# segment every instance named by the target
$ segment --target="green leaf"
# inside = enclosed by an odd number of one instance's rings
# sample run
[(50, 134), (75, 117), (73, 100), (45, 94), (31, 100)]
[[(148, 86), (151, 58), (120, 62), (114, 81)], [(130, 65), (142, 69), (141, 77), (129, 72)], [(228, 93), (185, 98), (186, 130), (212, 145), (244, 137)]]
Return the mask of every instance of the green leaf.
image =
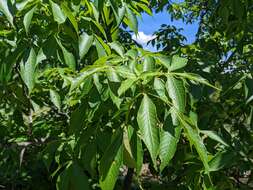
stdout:
[(65, 64), (69, 66), (68, 67), (74, 70), (75, 70), (76, 66), (76, 63), (74, 55), (70, 52), (66, 50), (66, 49), (58, 39), (56, 37), (56, 40), (58, 44), (61, 48), (63, 55)]
[(238, 161), (237, 160), (236, 154), (235, 152), (225, 151), (223, 152), (219, 152), (211, 159), (209, 163), (210, 169), (210, 171), (216, 171), (220, 170), (225, 167), (229, 167)]
[(193, 144), (198, 153), (201, 160), (204, 166), (206, 172), (208, 173), (209, 171), (208, 159), (207, 152), (206, 148), (200, 136), (199, 135), (197, 126), (194, 126), (194, 128), (190, 125), (187, 123), (192, 120), (189, 119), (176, 109), (172, 108), (177, 115), (177, 116), (182, 124), (183, 127), (186, 134), (187, 138), (191, 144)]
[(168, 165), (170, 161), (173, 157), (175, 153), (177, 148), (177, 144), (180, 138), (181, 131), (181, 127), (180, 125), (176, 126), (173, 126), (173, 124), (171, 120), (171, 117), (168, 116), (165, 121), (164, 124), (163, 128), (160, 131), (160, 142), (159, 153), (159, 157), (161, 161), (160, 167), (160, 171), (161, 171)]
[(51, 0), (50, 0), (50, 4), (52, 9), (54, 20), (60, 24), (64, 23), (66, 19), (66, 16), (65, 15), (58, 4), (55, 3)]
[(119, 7), (118, 10), (117, 25), (119, 26), (123, 19), (125, 15), (126, 11), (126, 10), (125, 6), (121, 6), (123, 7)]
[(82, 169), (78, 164), (74, 163), (71, 161), (65, 169), (59, 176), (57, 179), (57, 183), (56, 184), (57, 190), (80, 190), (87, 189), (87, 190), (91, 189), (89, 185), (88, 178), (84, 173), (82, 170)]
[(131, 148), (133, 156), (135, 160), (136, 166), (136, 174), (139, 175), (140, 175), (141, 169), (142, 169), (143, 161), (143, 153), (144, 155), (143, 150), (142, 143), (140, 137), (138, 136), (136, 131), (134, 131), (130, 141)]
[(80, 34), (79, 43), (79, 54), (81, 60), (87, 53), (92, 45), (94, 37), (92, 35), (88, 35), (88, 34), (84, 32), (81, 36)]
[(85, 174), (82, 169), (77, 163), (73, 163), (72, 167), (71, 170), (72, 168), (71, 178), (71, 182), (70, 182), (71, 184), (70, 189), (73, 190), (83, 190), (83, 189), (87, 190), (91, 189), (89, 185), (88, 178)]
[(124, 131), (123, 140), (123, 157), (124, 165), (126, 165), (128, 167), (132, 168), (136, 168), (136, 163), (134, 158), (133, 155), (131, 148), (130, 142), (130, 138), (127, 130), (125, 127)]
[(13, 21), (13, 17), (9, 9), (8, 4), (8, 0), (1, 0), (0, 3), (0, 11), (5, 15), (7, 19), (11, 24), (13, 26), (14, 26)]
[(69, 190), (70, 180), (70, 178), (71, 174), (70, 169), (72, 165), (72, 162), (70, 162), (65, 169), (58, 177), (56, 182), (56, 186), (57, 190)]
[(144, 59), (143, 68), (143, 72), (150, 71), (152, 71), (154, 69), (155, 65), (155, 59), (153, 57), (149, 56), (145, 56)]
[(152, 10), (146, 5), (141, 2), (142, 3), (137, 3), (137, 6), (141, 7), (145, 12), (151, 16), (153, 15), (152, 12)]
[(29, 27), (33, 16), (34, 12), (36, 9), (36, 7), (33, 8), (28, 12), (25, 14), (23, 22), (27, 35), (29, 32)]
[(124, 57), (124, 49), (119, 42), (115, 41), (116, 42), (109, 43), (109, 46), (114, 50), (122, 57)]
[(162, 55), (163, 56), (159, 56), (155, 57), (157, 58), (157, 61), (158, 59), (160, 63), (167, 68), (170, 69), (171, 59), (170, 57)]
[[(84, 169), (88, 171), (91, 176), (94, 177), (97, 175), (97, 146), (96, 142), (93, 142), (89, 143), (85, 146), (83, 151), (82, 152), (82, 163), (84, 167)], [(89, 140), (91, 133), (88, 137), (87, 135), (87, 140)], [(81, 143), (84, 141), (80, 142)], [(91, 126), (90, 128), (92, 128)]]
[(61, 4), (61, 8), (63, 12), (68, 18), (72, 24), (77, 34), (79, 33), (78, 24), (73, 14), (72, 13), (72, 12), (68, 6), (69, 5), (65, 2)]
[(96, 38), (99, 43), (101, 44), (102, 48), (104, 48), (104, 49), (108, 56), (109, 55), (111, 54), (111, 50), (108, 44), (104, 42), (104, 40), (100, 37), (96, 35), (95, 36)]
[(200, 130), (200, 134), (201, 133), (208, 136), (210, 138), (226, 146), (230, 146), (214, 131), (206, 130)]
[(70, 131), (71, 133), (76, 132), (80, 132), (83, 127), (84, 127), (85, 117), (84, 113), (86, 112), (87, 107), (87, 103), (85, 102), (83, 102), (79, 107), (72, 112), (70, 119)]
[[(168, 76), (167, 79), (166, 87), (169, 95), (172, 101), (173, 106), (180, 112), (183, 113), (185, 112), (185, 104), (186, 106), (185, 99), (185, 90), (184, 85), (182, 80), (174, 78), (173, 76)], [(172, 110), (172, 113), (173, 125), (177, 125), (179, 124), (175, 113), (174, 114)]]
[(138, 23), (137, 18), (136, 16), (128, 6), (124, 6), (126, 7), (127, 16), (128, 20), (128, 24), (129, 26), (134, 32), (136, 35), (138, 32)]
[(31, 48), (28, 59), (20, 64), (20, 72), (21, 76), (29, 91), (29, 95), (31, 93), (34, 87), (35, 83), (35, 79), (36, 75), (35, 70), (36, 72), (36, 59), (37, 59), (35, 51), (32, 49)]
[(109, 146), (106, 150), (102, 158), (101, 159), (99, 168), (100, 178), (99, 183), (100, 181), (100, 186), (102, 190), (113, 190), (119, 173), (119, 169), (123, 162), (123, 150), (122, 145), (123, 135), (121, 129), (118, 129), (118, 130), (115, 135), (113, 140)]
[(52, 102), (58, 109), (59, 111), (61, 108), (61, 99), (58, 93), (54, 90), (50, 89), (50, 97)]
[(182, 58), (177, 55), (175, 55), (172, 57), (171, 66), (169, 68), (170, 71), (174, 71), (182, 68), (186, 66), (188, 60), (186, 58)]
[(117, 106), (118, 109), (120, 109), (120, 104), (122, 103), (122, 99), (121, 99), (115, 95), (112, 91), (113, 90), (109, 90), (109, 93), (113, 103)]
[(163, 80), (159, 78), (155, 77), (154, 82), (154, 88), (156, 92), (161, 99), (166, 102), (168, 101), (168, 99), (166, 95), (166, 88)]
[(156, 158), (158, 153), (159, 143), (159, 138), (158, 133), (159, 135), (159, 130), (157, 126), (157, 116), (155, 104), (152, 101), (146, 94), (144, 94), (137, 116), (137, 120), (140, 131), (141, 137), (145, 144), (151, 156), (154, 166), (156, 166)]
[(118, 90), (118, 95), (120, 96), (124, 93), (130, 88), (131, 88), (134, 83), (135, 83), (137, 79), (131, 78), (124, 80), (121, 84)]

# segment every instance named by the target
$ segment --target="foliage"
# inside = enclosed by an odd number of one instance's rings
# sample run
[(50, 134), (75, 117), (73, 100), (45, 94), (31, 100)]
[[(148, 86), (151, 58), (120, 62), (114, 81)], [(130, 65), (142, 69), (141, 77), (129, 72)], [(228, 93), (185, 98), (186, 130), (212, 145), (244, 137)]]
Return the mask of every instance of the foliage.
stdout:
[[(131, 178), (128, 182), (128, 176), (134, 175), (133, 183), (139, 188), (147, 188), (142, 177), (144, 166), (149, 165), (149, 171), (169, 189), (250, 189), (252, 184), (252, 119), (253, 109), (252, 105), (253, 85), (251, 60), (252, 42), (251, 28), (244, 25), (251, 20), (252, 9), (251, 2), (246, 0), (229, 6), (222, 1), (186, 1), (182, 4), (150, 1), (88, 0), (57, 1), (49, 0), (1, 0), (0, 5), (0, 85), (1, 89), (0, 94), (0, 187), (8, 189), (34, 189), (35, 184), (38, 189), (101, 189), (106, 190), (122, 188), (121, 177), (131, 185)], [(191, 22), (200, 16), (200, 26), (196, 42), (189, 45), (181, 44), (185, 38), (176, 27), (163, 25), (156, 35), (153, 43), (163, 50), (155, 53), (144, 50), (132, 39), (129, 31), (138, 34), (137, 16), (144, 12), (152, 14), (151, 8), (161, 11), (165, 6), (175, 19), (181, 19)], [(237, 9), (243, 7), (242, 13)], [(127, 175), (121, 171), (125, 168)]]

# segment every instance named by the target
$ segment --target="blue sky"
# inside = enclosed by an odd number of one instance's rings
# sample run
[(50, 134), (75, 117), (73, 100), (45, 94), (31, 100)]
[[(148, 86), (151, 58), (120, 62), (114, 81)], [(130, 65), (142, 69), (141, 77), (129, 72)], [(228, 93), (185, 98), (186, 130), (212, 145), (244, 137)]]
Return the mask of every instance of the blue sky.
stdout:
[[(140, 18), (138, 19), (139, 25), (139, 30), (140, 34), (139, 37), (139, 41), (140, 43), (146, 39), (152, 38), (152, 33), (159, 29), (162, 24), (167, 24), (176, 26), (178, 28), (183, 28), (183, 31), (180, 32), (187, 38), (187, 41), (185, 43), (189, 44), (193, 42), (194, 42), (196, 33), (197, 33), (198, 28), (198, 24), (197, 22), (192, 24), (186, 24), (181, 21), (175, 21), (177, 20), (171, 21), (170, 16), (166, 11), (165, 11), (158, 13), (154, 13), (153, 16), (151, 16), (147, 14), (143, 14), (141, 20)], [(153, 51), (155, 51), (155, 49), (151, 47), (147, 47), (145, 48)], [(142, 43), (143, 46), (146, 43)], [(144, 40), (142, 39), (143, 37), (144, 39)]]

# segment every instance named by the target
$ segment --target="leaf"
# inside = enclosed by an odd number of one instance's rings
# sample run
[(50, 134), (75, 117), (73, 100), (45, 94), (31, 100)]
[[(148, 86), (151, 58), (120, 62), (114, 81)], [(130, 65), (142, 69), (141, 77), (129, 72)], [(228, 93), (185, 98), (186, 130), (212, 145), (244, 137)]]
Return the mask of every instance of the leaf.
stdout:
[(204, 165), (206, 173), (207, 172), (209, 172), (209, 167), (208, 162), (207, 151), (203, 143), (203, 142), (200, 137), (196, 131), (192, 129), (192, 127), (188, 125), (184, 125), (186, 130), (188, 140), (193, 144), (197, 151)]
[(160, 167), (160, 171), (161, 171), (168, 165), (170, 161), (173, 157), (175, 153), (177, 148), (177, 144), (180, 138), (181, 131), (181, 127), (180, 125), (176, 126), (173, 126), (173, 124), (171, 120), (171, 117), (167, 116), (166, 120), (165, 120), (163, 128), (160, 131), (160, 142), (159, 153), (159, 157), (161, 161)]
[(77, 132), (81, 132), (80, 131), (84, 125), (85, 120), (85, 116), (84, 112), (85, 114), (87, 107), (87, 102), (83, 102), (80, 106), (71, 113), (70, 122), (70, 127), (69, 129), (71, 133)]
[[(85, 146), (83, 151), (82, 152), (82, 163), (84, 167), (84, 169), (88, 171), (91, 176), (94, 177), (97, 175), (97, 146), (96, 142), (93, 142), (89, 143)], [(88, 136), (87, 139), (89, 140), (90, 136)], [(91, 126), (90, 128), (92, 128)], [(82, 143), (81, 141), (80, 143)]]
[(70, 189), (73, 190), (83, 190), (83, 189), (87, 190), (91, 189), (89, 185), (88, 178), (82, 170), (82, 169), (77, 163), (73, 163), (72, 167), (71, 170), (72, 168), (71, 179), (71, 184)]
[(50, 4), (51, 6), (54, 19), (54, 20), (60, 24), (64, 23), (66, 19), (66, 16), (65, 15), (58, 4), (55, 3), (51, 0), (50, 0)]
[(100, 37), (96, 35), (95, 36), (97, 40), (101, 45), (109, 56), (111, 54), (111, 50), (108, 44), (104, 42), (104, 40)]
[(78, 24), (73, 14), (72, 13), (72, 12), (68, 6), (69, 5), (65, 2), (61, 4), (61, 8), (63, 12), (68, 18), (72, 24), (77, 34), (79, 33)]
[(152, 71), (154, 69), (155, 65), (155, 59), (153, 57), (149, 56), (145, 56), (143, 66), (143, 72), (150, 71)]
[(145, 12), (151, 16), (153, 15), (152, 12), (152, 10), (146, 5), (142, 3), (137, 3), (137, 6), (141, 7)]
[(130, 78), (127, 78), (129, 79), (124, 80), (121, 84), (118, 90), (118, 95), (120, 96), (124, 93), (130, 88), (131, 88), (134, 83), (135, 83), (137, 79), (133, 78), (134, 79)]
[(118, 26), (119, 26), (123, 19), (125, 15), (126, 11), (126, 10), (125, 6), (121, 6), (123, 7), (119, 7), (118, 10), (117, 25)]
[(56, 182), (56, 186), (57, 190), (69, 190), (70, 178), (71, 173), (69, 168), (71, 167), (72, 163), (71, 161), (62, 173), (61, 171), (61, 173), (58, 177)]
[(8, 4), (8, 0), (1, 0), (0, 3), (0, 11), (5, 15), (7, 19), (11, 24), (13, 26), (14, 26), (13, 21), (13, 17), (9, 9)]
[(58, 93), (54, 90), (50, 89), (50, 96), (51, 100), (53, 103), (58, 109), (59, 111), (61, 108), (61, 99)]
[(136, 168), (136, 163), (134, 158), (133, 155), (131, 148), (130, 142), (129, 137), (130, 139), (128, 132), (126, 128), (124, 129), (123, 142), (123, 157), (124, 165), (125, 165), (130, 168)]
[(91, 189), (89, 185), (88, 178), (84, 173), (79, 165), (71, 161), (65, 169), (59, 176), (57, 179), (57, 183), (56, 184), (57, 190), (80, 190), (87, 189), (87, 190)]
[(211, 159), (209, 163), (210, 169), (210, 171), (217, 171), (223, 169), (225, 167), (229, 167), (235, 163), (237, 162), (236, 153), (234, 152), (225, 151), (223, 152), (219, 152)]
[(36, 9), (36, 7), (33, 8), (28, 12), (25, 14), (23, 22), (27, 35), (29, 32), (29, 27), (33, 16), (34, 12)]
[(143, 140), (151, 156), (154, 166), (156, 166), (156, 158), (158, 153), (159, 143), (159, 136), (158, 138), (159, 131), (157, 125), (157, 117), (155, 104), (152, 101), (145, 93), (138, 111), (137, 118), (137, 120), (138, 124), (142, 140)]
[(143, 150), (142, 143), (140, 137), (138, 136), (136, 131), (134, 131), (130, 141), (130, 144), (133, 156), (135, 160), (136, 166), (136, 174), (139, 175), (140, 175), (141, 169), (142, 169), (143, 161), (143, 153), (144, 155)]
[(92, 45), (94, 37), (92, 35), (88, 35), (88, 34), (84, 32), (81, 36), (80, 34), (79, 43), (79, 54), (81, 60), (87, 53)]
[(207, 135), (208, 137), (228, 147), (230, 146), (214, 131), (206, 130), (200, 130), (200, 133)]
[(20, 68), (20, 72), (21, 76), (29, 91), (29, 95), (31, 93), (34, 87), (35, 83), (35, 79), (36, 73), (35, 74), (36, 66), (36, 54), (32, 47), (32, 49), (30, 51), (28, 59), (25, 62), (21, 63)]
[(122, 145), (123, 135), (121, 129), (118, 129), (113, 140), (105, 152), (101, 159), (99, 168), (100, 178), (99, 183), (100, 181), (100, 186), (102, 190), (113, 190), (119, 173), (119, 169), (123, 162), (123, 152)]
[(185, 134), (186, 132), (187, 139), (191, 142), (189, 143), (193, 144), (204, 166), (206, 172), (208, 173), (209, 171), (208, 159), (207, 152), (206, 148), (202, 140), (199, 135), (196, 125), (194, 130), (192, 126), (188, 124), (187, 120), (191, 121), (189, 120), (191, 119), (186, 118), (182, 113), (177, 110), (173, 108), (172, 108), (177, 115), (184, 128)]
[(186, 58), (182, 58), (177, 55), (175, 55), (172, 57), (171, 66), (169, 68), (170, 71), (174, 71), (182, 68), (186, 66), (188, 60)]
[(171, 60), (170, 57), (166, 56), (158, 56), (156, 57), (162, 65), (169, 69), (170, 69)]
[(138, 32), (138, 23), (137, 18), (136, 16), (128, 6), (124, 6), (126, 7), (127, 17), (129, 22), (128, 24), (131, 29), (132, 29), (135, 34), (139, 33)]
[(166, 88), (164, 83), (162, 79), (155, 77), (154, 82), (154, 88), (156, 92), (161, 99), (166, 102), (168, 101), (168, 99), (166, 95)]
[(109, 43), (109, 46), (114, 50), (122, 57), (124, 57), (124, 49), (119, 42), (115, 41), (116, 42)]
[(113, 90), (109, 90), (109, 93), (113, 103), (117, 106), (118, 109), (120, 109), (120, 104), (122, 103), (122, 99), (121, 99), (115, 95), (112, 91)]
[(58, 39), (56, 37), (56, 40), (58, 44), (61, 48), (63, 55), (65, 64), (69, 66), (68, 67), (74, 70), (75, 70), (76, 66), (76, 63), (74, 55), (68, 51), (66, 49)]
[[(173, 106), (180, 112), (183, 113), (185, 112), (185, 107), (186, 103), (185, 102), (185, 87), (184, 89), (183, 81), (179, 79), (177, 79), (171, 76), (168, 76), (167, 79), (166, 87), (169, 95), (172, 101)], [(174, 114), (172, 110), (172, 113), (173, 125), (178, 125), (178, 121), (175, 112)]]

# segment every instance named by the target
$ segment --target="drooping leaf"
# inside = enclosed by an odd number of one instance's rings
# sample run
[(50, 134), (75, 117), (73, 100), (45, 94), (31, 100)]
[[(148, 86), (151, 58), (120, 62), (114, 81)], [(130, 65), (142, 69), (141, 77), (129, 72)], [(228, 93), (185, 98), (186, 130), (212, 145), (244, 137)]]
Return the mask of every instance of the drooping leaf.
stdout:
[(100, 181), (99, 179), (101, 189), (104, 190), (113, 190), (114, 187), (119, 173), (119, 169), (123, 162), (123, 150), (122, 145), (123, 135), (121, 129), (118, 129), (112, 142), (109, 146), (105, 152), (105, 153), (101, 159), (99, 168), (100, 176)]
[(127, 16), (128, 20), (128, 24), (129, 26), (134, 32), (136, 35), (138, 32), (138, 23), (137, 18), (136, 16), (128, 6), (124, 6), (126, 7)]
[(77, 34), (78, 34), (79, 30), (78, 28), (78, 24), (72, 12), (68, 6), (66, 2), (65, 2), (61, 4), (61, 8), (64, 14), (65, 15), (66, 15), (72, 24)]
[(123, 138), (123, 157), (124, 165), (125, 165), (130, 168), (136, 168), (136, 164), (132, 151), (130, 143), (130, 138), (127, 130), (125, 128)]
[(70, 185), (71, 183), (70, 189), (73, 190), (83, 190), (83, 189), (87, 190), (91, 189), (89, 185), (88, 178), (85, 174), (82, 169), (77, 163), (73, 163), (71, 176), (71, 180)]
[(119, 42), (115, 41), (116, 42), (109, 43), (109, 46), (114, 50), (122, 57), (124, 57), (124, 49)]
[(136, 131), (134, 131), (132, 136), (131, 139), (130, 143), (133, 156), (135, 160), (136, 166), (136, 174), (139, 175), (140, 175), (143, 163), (143, 149), (142, 145), (141, 138), (138, 136)]
[(222, 151), (224, 152), (219, 152), (211, 159), (209, 163), (210, 169), (210, 171), (216, 171), (220, 170), (225, 167), (228, 167), (232, 165), (237, 162), (237, 157), (235, 152), (227, 151)]
[(156, 158), (158, 153), (159, 143), (159, 138), (158, 133), (159, 135), (159, 130), (157, 126), (157, 116), (155, 104), (152, 101), (148, 96), (149, 95), (144, 94), (137, 116), (137, 120), (140, 131), (141, 137), (149, 152), (151, 156), (154, 166), (156, 166)]
[(56, 40), (62, 51), (64, 59), (65, 64), (69, 66), (69, 68), (73, 69), (74, 71), (76, 67), (76, 63), (74, 55), (70, 52), (68, 51), (67, 50), (57, 38), (56, 39)]
[(180, 125), (176, 126), (173, 126), (173, 124), (171, 120), (171, 117), (167, 116), (166, 120), (165, 120), (163, 128), (160, 131), (160, 142), (159, 153), (159, 157), (161, 161), (160, 167), (160, 171), (164, 171), (162, 170), (168, 165), (170, 161), (173, 157), (175, 153), (177, 148), (177, 144), (179, 140), (181, 132), (181, 127)]
[(191, 126), (189, 123), (190, 120), (186, 117), (180, 112), (174, 108), (171, 109), (174, 109), (174, 113), (176, 113), (179, 120), (183, 127), (187, 137), (187, 138), (192, 146), (193, 144), (204, 166), (206, 174), (207, 173), (209, 173), (209, 169), (208, 160), (207, 150), (200, 136), (198, 131), (197, 126)]
[(64, 170), (58, 177), (56, 182), (56, 186), (57, 190), (69, 190), (70, 180), (71, 174), (70, 169), (71, 171), (72, 162), (70, 162)]
[(155, 77), (154, 82), (154, 88), (159, 97), (166, 102), (168, 101), (168, 99), (166, 95), (166, 88), (163, 80), (159, 78)]
[(54, 90), (50, 89), (50, 96), (51, 100), (53, 103), (58, 109), (59, 111), (61, 108), (61, 99), (59, 94)]
[(57, 179), (57, 185), (56, 183), (57, 190), (78, 190), (87, 189), (87, 190), (91, 189), (89, 185), (88, 178), (84, 173), (81, 168), (77, 163), (74, 163), (71, 161), (64, 170), (59, 176)]
[(27, 35), (29, 33), (29, 29), (32, 18), (34, 13), (36, 9), (36, 7), (33, 7), (30, 11), (25, 14), (23, 22)]
[(208, 136), (210, 138), (226, 146), (229, 146), (228, 143), (224, 142), (226, 141), (222, 139), (215, 131), (207, 130), (200, 130), (200, 134), (201, 133)]
[(121, 84), (118, 90), (118, 95), (120, 96), (124, 93), (130, 88), (132, 87), (132, 86), (136, 81), (136, 79), (129, 78), (125, 80), (124, 80)]
[(81, 60), (87, 53), (92, 45), (93, 41), (93, 36), (91, 35), (86, 34), (88, 33), (82, 33), (84, 34), (80, 35), (79, 42), (79, 55)]
[(186, 66), (188, 60), (185, 58), (179, 57), (178, 55), (174, 55), (172, 58), (171, 65), (169, 69), (170, 71), (174, 71), (182, 68)]
[(50, 0), (50, 4), (51, 6), (54, 19), (54, 20), (60, 24), (64, 23), (66, 19), (66, 17), (62, 10), (61, 11), (61, 7), (57, 4), (55, 3), (51, 0)]
[(70, 132), (80, 132), (82, 127), (84, 127), (85, 116), (84, 114), (87, 108), (87, 103), (83, 102), (79, 107), (72, 112), (70, 119)]
[(153, 57), (149, 56), (145, 56), (143, 66), (143, 70), (144, 72), (148, 71), (152, 71), (154, 69), (155, 65), (155, 59)]
[[(179, 112), (184, 113), (185, 109), (185, 104), (186, 106), (185, 99), (185, 90), (183, 82), (181, 79), (177, 79), (172, 76), (168, 76), (167, 79), (166, 87), (169, 95), (172, 101), (173, 106), (179, 111)], [(176, 114), (172, 112), (173, 125), (178, 125), (178, 120)]]
[(20, 65), (20, 72), (21, 76), (29, 91), (29, 95), (31, 93), (33, 89), (35, 84), (36, 70), (36, 61), (37, 57), (35, 52), (32, 47), (32, 49), (30, 51), (28, 59), (23, 61)]
[(1, 0), (0, 3), (0, 11), (5, 15), (7, 19), (11, 24), (13, 26), (14, 26), (13, 21), (13, 17), (12, 13), (11, 13), (9, 8), (8, 5), (8, 0)]

